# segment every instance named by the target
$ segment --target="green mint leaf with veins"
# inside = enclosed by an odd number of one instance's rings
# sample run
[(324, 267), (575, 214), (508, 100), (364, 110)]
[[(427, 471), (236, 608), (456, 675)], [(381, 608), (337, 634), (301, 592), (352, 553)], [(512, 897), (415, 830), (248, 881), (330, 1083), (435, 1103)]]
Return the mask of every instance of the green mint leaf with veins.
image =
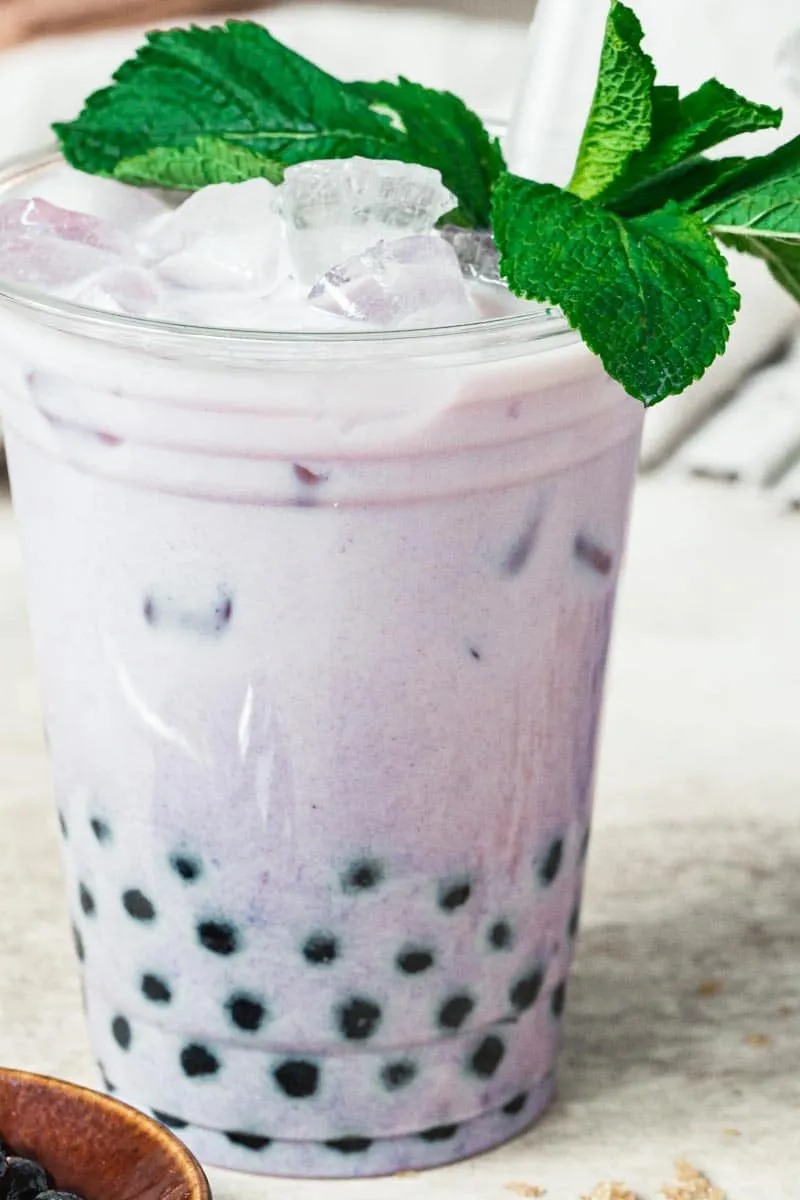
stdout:
[(120, 160), (114, 168), (113, 177), (122, 182), (140, 186), (157, 186), (174, 190), (196, 190), (207, 185), (223, 183), (238, 183), (261, 177), (275, 184), (281, 183), (285, 169), (281, 164), (257, 154), (245, 147), (217, 138), (199, 138), (193, 145), (184, 147), (156, 147), (140, 155)]
[(487, 229), (490, 221), (492, 188), (505, 166), (498, 140), (490, 135), (479, 118), (456, 95), (423, 87), (402, 77), (397, 82), (357, 83), (350, 86), (377, 111), (386, 114), (404, 135), (402, 159), (441, 170), (444, 183), (459, 199), (459, 208), (446, 219), (450, 222)]
[(625, 170), (633, 154), (644, 149), (650, 143), (653, 121), (653, 95), (656, 71), (652, 59), (642, 50), (643, 28), (631, 9), (614, 0), (609, 16), (602, 53), (599, 79), (569, 190), (585, 199), (591, 199), (605, 191)]
[(770, 154), (751, 160), (728, 172), (720, 181), (715, 191), (707, 194), (698, 215), (714, 233), (728, 245), (764, 260), (776, 278), (796, 299), (800, 300), (800, 136)]
[(554, 186), (538, 184), (506, 173), (495, 188), (493, 210), (495, 235), (501, 255), (501, 268), (514, 292), (527, 298), (560, 306), (569, 322), (628, 393), (649, 406), (683, 390), (700, 377), (725, 347), (740, 301), (728, 274), (726, 262), (702, 219), (675, 204), (638, 218), (625, 219)]
[(676, 89), (657, 87), (654, 93), (653, 135), (649, 144), (632, 156), (626, 169), (601, 196), (601, 203), (618, 205), (623, 211), (635, 211), (637, 194), (643, 190), (649, 197), (648, 202), (660, 207), (670, 199), (684, 199), (686, 175), (700, 161), (699, 155), (739, 135), (779, 127), (783, 118), (782, 110), (754, 103), (712, 78), (693, 93), (681, 99)]
[(148, 34), (145, 45), (115, 73), (113, 85), (91, 95), (76, 121), (54, 125), (66, 158), (77, 169), (140, 184), (193, 187), (216, 181), (236, 182), (251, 175), (272, 178), (270, 163), (282, 167), (306, 161), (357, 156), (415, 162), (437, 168), (460, 202), (454, 219), (469, 225), (488, 224), (491, 187), (504, 164), (498, 146), (475, 115), (458, 98), (401, 80), (398, 84), (344, 84), (273, 38), (264, 27), (247, 21), (230, 21), (223, 27), (179, 29)]

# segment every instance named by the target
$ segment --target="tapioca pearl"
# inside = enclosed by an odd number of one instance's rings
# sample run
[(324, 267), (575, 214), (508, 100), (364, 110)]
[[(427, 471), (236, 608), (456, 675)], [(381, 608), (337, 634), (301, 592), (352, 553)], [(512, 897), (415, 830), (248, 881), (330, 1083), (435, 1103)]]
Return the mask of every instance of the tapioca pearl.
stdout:
[(336, 1011), (336, 1023), (342, 1035), (346, 1040), (355, 1041), (365, 1041), (372, 1037), (377, 1030), (382, 1020), (382, 1012), (380, 1006), (372, 999), (361, 996), (352, 996), (341, 1004)]
[(182, 853), (175, 853), (169, 858), (170, 865), (177, 875), (186, 883), (195, 883), (201, 876), (203, 871), (202, 862), (195, 856)]
[(67, 822), (63, 811), (59, 809), (58, 812), (58, 821), (61, 834), (65, 841), (69, 836), (69, 831)]
[(373, 1144), (372, 1139), (356, 1136), (350, 1136), (337, 1139), (332, 1139), (325, 1142), (326, 1147), (341, 1154), (353, 1154), (366, 1152)]
[(537, 876), (542, 886), (549, 887), (554, 883), (560, 872), (562, 866), (564, 854), (564, 841), (562, 837), (556, 837), (549, 845), (537, 866)]
[(482, 1040), (469, 1058), (469, 1070), (480, 1079), (490, 1079), (496, 1072), (506, 1055), (506, 1047), (503, 1041), (495, 1035), (489, 1035)]
[(416, 1077), (418, 1073), (418, 1066), (411, 1059), (400, 1059), (385, 1064), (381, 1069), (380, 1076), (383, 1086), (389, 1091), (396, 1091), (409, 1085)]
[(172, 991), (168, 983), (162, 978), (153, 974), (147, 973), (142, 976), (140, 984), (141, 992), (149, 1001), (159, 1004), (169, 1004), (172, 1000)]
[(184, 1130), (189, 1127), (189, 1123), (182, 1118), (163, 1112), (159, 1110), (153, 1109), (152, 1114), (157, 1121), (166, 1127), (173, 1130)]
[(512, 984), (509, 991), (509, 999), (512, 1006), (517, 1012), (527, 1011), (537, 1002), (543, 986), (546, 972), (542, 966), (536, 966)]
[(117, 1090), (115, 1086), (108, 1077), (104, 1064), (98, 1060), (97, 1065), (104, 1090), (110, 1095), (113, 1095)]
[(272, 1142), (271, 1138), (259, 1135), (236, 1131), (225, 1131), (224, 1135), (230, 1144), (250, 1150), (255, 1152), (264, 1150), (270, 1146)]
[(237, 952), (240, 948), (240, 937), (235, 926), (229, 922), (217, 920), (205, 920), (198, 923), (196, 930), (198, 941), (204, 948), (212, 953), (222, 956), (229, 956)]
[(410, 945), (403, 948), (397, 956), (396, 963), (398, 970), (405, 975), (417, 975), (427, 972), (435, 965), (435, 953), (427, 947)]
[(385, 870), (382, 864), (376, 859), (364, 858), (356, 860), (348, 866), (341, 878), (341, 884), (343, 891), (347, 894), (358, 894), (373, 891), (378, 888), (385, 878)]
[(607, 577), (612, 573), (614, 565), (614, 557), (612, 553), (598, 542), (584, 534), (579, 534), (574, 540), (574, 556), (579, 563), (601, 577)]
[(502, 1107), (503, 1113), (510, 1116), (517, 1116), (524, 1108), (528, 1099), (528, 1093), (522, 1092), (514, 1097)]
[(329, 472), (316, 472), (298, 462), (293, 465), (293, 474), (297, 480), (307, 486), (312, 487), (317, 486), (328, 481), (329, 477)]
[(335, 936), (326, 932), (315, 932), (306, 939), (302, 947), (302, 954), (304, 958), (310, 965), (319, 966), (329, 965), (335, 961), (339, 955), (339, 942)]
[(119, 1047), (125, 1051), (129, 1050), (132, 1042), (132, 1031), (130, 1023), (123, 1015), (118, 1015), (113, 1018), (111, 1025), (112, 1036)]
[(309, 1099), (317, 1093), (320, 1081), (320, 1070), (316, 1063), (303, 1059), (289, 1059), (280, 1063), (273, 1071), (273, 1077), (279, 1089), (287, 1096), (293, 1099)]
[(440, 884), (438, 895), (438, 906), (445, 912), (452, 913), (464, 906), (469, 901), (472, 889), (470, 880), (465, 877), (460, 879), (446, 881)]
[(573, 906), (568, 920), (567, 929), (568, 935), (571, 940), (575, 940), (579, 931), (580, 921), (580, 903), (576, 902)]
[(566, 999), (566, 981), (561, 981), (552, 992), (550, 999), (550, 1007), (552, 1015), (555, 1019), (560, 1019), (564, 1011)]
[(591, 835), (591, 831), (588, 827), (584, 832), (580, 847), (579, 858), (580, 863), (584, 863), (588, 854)]
[(267, 1017), (266, 1005), (258, 998), (250, 994), (239, 992), (230, 996), (225, 1005), (232, 1023), (240, 1030), (254, 1033), (259, 1031)]
[(71, 927), (74, 948), (77, 959), (82, 963), (85, 961), (85, 948), (82, 936), (77, 926), (74, 923)]
[(102, 845), (110, 843), (112, 839), (112, 831), (108, 822), (102, 818), (96, 816), (91, 818), (90, 825), (92, 831), (98, 843)]
[(455, 1032), (459, 1030), (475, 1009), (475, 999), (467, 993), (457, 993), (448, 998), (439, 1008), (437, 1016), (437, 1022), (441, 1029), (447, 1032)]
[(536, 547), (541, 523), (541, 517), (538, 513), (535, 517), (531, 518), (504, 555), (500, 564), (500, 573), (509, 578), (514, 578), (522, 573)]
[(507, 951), (512, 949), (514, 944), (515, 939), (513, 930), (510, 924), (507, 920), (498, 920), (488, 929), (487, 939), (490, 949), (496, 951)]
[(90, 917), (96, 915), (96, 903), (93, 894), (90, 890), (84, 883), (80, 883), (79, 888), (79, 900), (81, 908), (85, 916)]
[(215, 1076), (220, 1072), (221, 1066), (220, 1060), (214, 1052), (202, 1043), (191, 1043), (183, 1048), (180, 1055), (180, 1061), (183, 1072), (188, 1078), (206, 1078)]
[(145, 924), (153, 922), (156, 916), (156, 909), (151, 900), (139, 889), (133, 888), (125, 891), (122, 896), (122, 903), (125, 910), (131, 918)]
[(457, 1134), (459, 1127), (457, 1124), (451, 1124), (432, 1127), (422, 1132), (418, 1136), (426, 1142), (433, 1143), (451, 1140)]

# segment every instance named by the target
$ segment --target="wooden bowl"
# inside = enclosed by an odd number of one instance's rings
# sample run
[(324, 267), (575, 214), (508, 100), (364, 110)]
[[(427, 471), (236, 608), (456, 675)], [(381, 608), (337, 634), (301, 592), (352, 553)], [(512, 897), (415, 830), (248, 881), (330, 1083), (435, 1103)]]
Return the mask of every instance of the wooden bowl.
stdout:
[(210, 1188), (203, 1171), (188, 1149), (162, 1126), (128, 1106), (103, 1095), (60, 1080), (17, 1071), (0, 1069), (0, 1135), (16, 1154), (35, 1159), (52, 1175), (56, 1189), (72, 1192), (87, 1200), (211, 1200)]

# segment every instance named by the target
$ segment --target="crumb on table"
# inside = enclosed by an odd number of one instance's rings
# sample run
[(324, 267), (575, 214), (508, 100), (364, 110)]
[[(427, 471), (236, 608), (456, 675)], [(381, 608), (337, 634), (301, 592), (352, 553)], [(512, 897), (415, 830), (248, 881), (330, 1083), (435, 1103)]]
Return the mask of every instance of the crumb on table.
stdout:
[(623, 1184), (616, 1182), (599, 1184), (586, 1196), (581, 1200), (637, 1200), (636, 1195)]
[(725, 1194), (719, 1189), (712, 1186), (708, 1178), (686, 1161), (680, 1160), (675, 1166), (676, 1184), (666, 1186), (662, 1191), (663, 1200), (726, 1200)]
[(524, 1198), (532, 1198), (536, 1200), (546, 1195), (546, 1190), (537, 1185), (518, 1182), (512, 1182), (504, 1185), (504, 1189)]

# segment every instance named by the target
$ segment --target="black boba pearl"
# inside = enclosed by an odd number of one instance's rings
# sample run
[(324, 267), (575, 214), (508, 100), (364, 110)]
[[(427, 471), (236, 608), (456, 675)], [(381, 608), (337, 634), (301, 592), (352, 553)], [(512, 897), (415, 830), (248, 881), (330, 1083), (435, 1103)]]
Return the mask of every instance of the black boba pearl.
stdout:
[(464, 1023), (475, 1008), (475, 1002), (473, 998), (465, 993), (454, 995), (444, 1002), (439, 1011), (438, 1020), (439, 1026), (448, 1031), (457, 1031)]
[(342, 1034), (347, 1040), (362, 1041), (369, 1039), (376, 1032), (382, 1017), (381, 1009), (373, 1000), (360, 996), (353, 996), (339, 1007), (337, 1016), (339, 1028)]
[(268, 1137), (235, 1131), (227, 1131), (225, 1134), (226, 1139), (233, 1145), (255, 1151), (260, 1151), (270, 1146), (272, 1139)]
[(554, 1018), (559, 1019), (564, 1012), (566, 996), (566, 983), (563, 981), (556, 986), (551, 996), (550, 1001), (551, 1012)]
[(188, 883), (194, 882), (199, 878), (202, 873), (202, 866), (200, 861), (196, 858), (192, 856), (178, 853), (171, 856), (169, 861), (171, 866), (181, 879)]
[(261, 1028), (266, 1016), (266, 1010), (264, 1004), (254, 997), (243, 993), (237, 993), (230, 997), (226, 1004), (232, 1023), (245, 1032), (256, 1032)]
[(568, 923), (568, 934), (570, 938), (574, 940), (578, 934), (580, 919), (580, 907), (579, 903), (576, 903), (571, 911)]
[(129, 889), (123, 893), (122, 902), (126, 911), (133, 919), (145, 923), (151, 922), (155, 919), (156, 913), (155, 907), (148, 897), (138, 889)]
[(306, 1060), (285, 1060), (274, 1071), (274, 1077), (279, 1087), (287, 1096), (297, 1099), (306, 1099), (314, 1095), (318, 1091), (320, 1071), (317, 1065)]
[(505, 920), (499, 920), (489, 929), (488, 936), (488, 941), (491, 949), (500, 951), (509, 949), (513, 946), (514, 938), (513, 931), (509, 923)]
[(29, 1159), (10, 1155), (3, 1161), (2, 1194), (5, 1200), (35, 1200), (47, 1190), (48, 1186), (47, 1176), (43, 1168), (37, 1163)]
[(213, 1076), (219, 1072), (221, 1064), (217, 1056), (205, 1046), (198, 1043), (193, 1043), (185, 1047), (181, 1052), (180, 1059), (182, 1068), (186, 1076), (192, 1078)]
[(152, 1110), (154, 1118), (166, 1127), (176, 1130), (182, 1130), (188, 1128), (188, 1122), (183, 1119), (170, 1114), (159, 1111), (160, 1110)]
[(197, 925), (197, 933), (198, 939), (202, 946), (211, 952), (223, 956), (230, 956), (239, 949), (239, 936), (234, 926), (227, 922), (210, 920), (201, 922)]
[(408, 946), (399, 953), (396, 961), (398, 969), (403, 973), (409, 975), (416, 975), (426, 972), (434, 965), (435, 957), (432, 951), (424, 947)]
[(172, 999), (172, 991), (168, 984), (161, 978), (155, 975), (149, 973), (142, 976), (141, 983), (141, 990), (144, 996), (149, 1000), (155, 1003), (166, 1004), (170, 1003)]
[(420, 1133), (419, 1137), (426, 1142), (433, 1143), (445, 1141), (452, 1139), (456, 1134), (459, 1128), (456, 1123), (451, 1125), (443, 1125), (430, 1128)]
[(542, 968), (537, 966), (512, 985), (509, 994), (510, 1004), (519, 1012), (526, 1011), (535, 1004), (540, 994), (544, 981), (545, 972)]
[(337, 1139), (327, 1140), (324, 1145), (329, 1148), (343, 1154), (348, 1154), (361, 1153), (366, 1151), (372, 1146), (372, 1139), (354, 1136)]
[(124, 1016), (118, 1015), (112, 1021), (111, 1029), (114, 1039), (120, 1048), (127, 1051), (130, 1047), (132, 1039), (132, 1030), (129, 1022)]
[(494, 1075), (505, 1056), (506, 1048), (502, 1040), (494, 1035), (488, 1035), (476, 1049), (470, 1059), (469, 1064), (471, 1071), (481, 1079), (489, 1079)]
[(319, 932), (309, 936), (303, 946), (302, 950), (303, 956), (310, 965), (327, 965), (333, 962), (338, 956), (339, 950), (338, 941), (333, 935)]
[(79, 887), (79, 898), (81, 909), (86, 916), (93, 916), (96, 912), (96, 903), (92, 893), (85, 884), (81, 883)]
[(103, 1063), (98, 1061), (97, 1065), (98, 1069), (104, 1089), (108, 1094), (112, 1094), (116, 1092), (116, 1087), (109, 1079)]
[(544, 886), (550, 886), (556, 879), (562, 866), (564, 846), (563, 838), (557, 837), (550, 845), (538, 869), (539, 879)]
[(587, 828), (583, 836), (580, 849), (580, 862), (583, 863), (587, 856), (589, 848), (591, 835), (591, 830)]
[(85, 948), (82, 936), (76, 925), (72, 924), (72, 934), (75, 952), (79, 962), (83, 963), (85, 960)]
[(349, 894), (356, 894), (376, 889), (382, 883), (385, 873), (382, 864), (376, 860), (370, 859), (361, 859), (352, 863), (343, 874), (341, 882), (343, 890)]
[(64, 839), (68, 839), (69, 835), (68, 827), (65, 816), (62, 810), (58, 810), (58, 819), (60, 831)]
[(97, 817), (93, 817), (90, 821), (92, 831), (97, 841), (101, 844), (107, 843), (111, 840), (112, 834), (109, 824), (101, 818)]
[(411, 1083), (417, 1074), (417, 1065), (410, 1060), (404, 1059), (388, 1063), (381, 1069), (381, 1079), (384, 1086), (387, 1090), (392, 1091), (399, 1089)]
[(440, 886), (438, 899), (439, 907), (446, 912), (454, 912), (469, 901), (471, 893), (471, 883), (466, 879), (444, 883)]
[(601, 545), (580, 533), (575, 539), (574, 552), (576, 559), (595, 573), (602, 577), (606, 577), (611, 574), (614, 564), (614, 558), (611, 552)]
[(509, 1116), (514, 1116), (519, 1114), (525, 1106), (528, 1098), (528, 1094), (524, 1092), (514, 1097), (507, 1103), (503, 1107), (502, 1111)]

